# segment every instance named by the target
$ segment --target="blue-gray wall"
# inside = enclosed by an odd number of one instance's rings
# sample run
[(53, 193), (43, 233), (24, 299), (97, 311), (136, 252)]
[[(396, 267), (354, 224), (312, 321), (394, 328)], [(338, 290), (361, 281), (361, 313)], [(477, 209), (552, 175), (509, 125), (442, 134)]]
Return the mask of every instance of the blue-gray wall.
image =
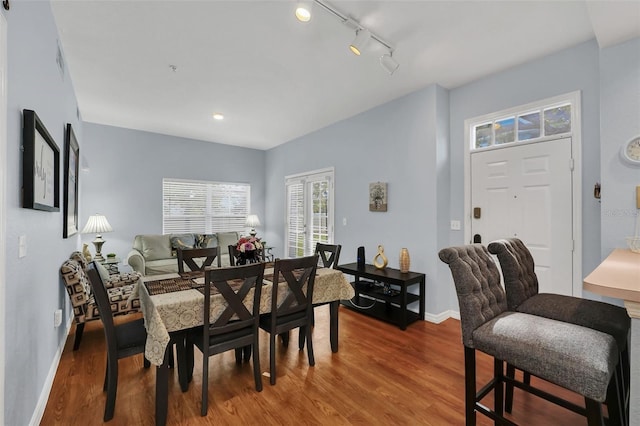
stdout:
[[(134, 236), (138, 234), (162, 234), (162, 179), (169, 178), (246, 183), (251, 184), (251, 211), (260, 217), (263, 226), (269, 226), (264, 219), (265, 173), (264, 163), (265, 151), (219, 144), (89, 123), (84, 123), (81, 154), (86, 160), (89, 170), (79, 172), (82, 185), (80, 222), (83, 227), (89, 216), (96, 213), (105, 214), (114, 231), (102, 235), (106, 242), (102, 250), (104, 254), (114, 252), (124, 260), (131, 249)], [(91, 252), (95, 251), (91, 242), (96, 235), (84, 234), (81, 241), (88, 244)]]
[[(593, 185), (600, 180), (600, 172), (599, 117), (600, 113), (599, 96), (599, 50), (596, 41), (591, 41), (487, 77), (451, 91), (451, 167), (452, 173), (451, 184), (451, 214), (462, 217), (464, 204), (464, 120), (551, 97), (579, 90), (582, 96), (582, 196), (583, 277), (600, 263), (600, 204), (593, 198)], [(452, 243), (463, 243), (463, 234), (452, 232)]]
[[(22, 156), (22, 109), (34, 109), (60, 149), (60, 189), (63, 190), (63, 176), (64, 128), (67, 122), (72, 124), (78, 137), (82, 139), (83, 135), (76, 112), (76, 99), (68, 72), (63, 79), (56, 65), (57, 31), (49, 2), (35, 1), (11, 2), (11, 11), (4, 12), (8, 28), (8, 102), (7, 106), (8, 140), (7, 164), (6, 211), (7, 230), (6, 251), (6, 298), (3, 311), (7, 351), (5, 355), (5, 425), (26, 425), (32, 417), (46, 383), (56, 371), (54, 361), (66, 337), (66, 320), (60, 328), (54, 328), (53, 317), (55, 309), (62, 308), (65, 319), (71, 316), (70, 304), (58, 272), (62, 259), (78, 246), (78, 236), (63, 240), (63, 213), (32, 210), (21, 208)], [(27, 257), (18, 258), (18, 239), (23, 234), (27, 239)]]
[[(449, 91), (436, 84), (266, 152), (240, 148), (80, 122), (76, 114), (76, 100), (68, 72), (63, 79), (55, 63), (57, 32), (48, 1), (13, 2), (10, 12), (4, 12), (8, 26), (8, 134), (6, 208), (7, 221), (5, 327), (6, 332), (4, 425), (22, 425), (39, 418), (65, 337), (65, 327), (53, 328), (53, 311), (62, 307), (66, 321), (72, 316), (65, 290), (58, 276), (59, 266), (69, 253), (94, 238), (90, 235), (62, 239), (62, 213), (41, 212), (20, 208), (21, 156), (21, 110), (34, 108), (62, 150), (65, 124), (72, 123), (90, 170), (80, 173), (80, 226), (97, 210), (107, 215), (115, 231), (106, 235), (105, 251), (114, 251), (124, 258), (135, 234), (161, 232), (160, 188), (162, 177), (250, 182), (252, 187), (252, 210), (261, 216), (264, 226), (260, 232), (282, 252), (284, 229), (284, 176), (326, 167), (336, 168), (336, 241), (343, 244), (343, 261), (354, 261), (356, 246), (365, 245), (370, 260), (378, 243), (384, 244), (392, 266), (397, 266), (400, 247), (408, 247), (412, 256), (412, 269), (427, 272), (427, 312), (434, 319), (458, 308), (447, 271), (436, 259), (438, 248), (463, 242), (463, 231), (449, 231), (449, 218), (463, 220), (463, 122), (468, 118), (576, 90), (582, 92), (583, 178), (583, 274), (589, 273), (612, 248), (623, 246), (623, 237), (632, 232), (633, 213), (618, 219), (604, 217), (610, 210), (633, 211), (632, 187), (638, 183), (639, 171), (615, 166), (620, 143), (640, 133), (639, 39), (601, 50), (591, 41)], [(383, 213), (368, 212), (368, 183), (379, 180), (389, 182), (389, 212)], [(599, 203), (590, 196), (595, 181), (603, 181), (603, 218), (601, 227)], [(28, 256), (18, 259), (18, 236), (27, 236)]]
[(629, 165), (621, 161), (620, 152), (621, 147), (634, 137), (640, 136), (640, 39), (636, 39), (602, 50), (600, 57), (600, 81), (601, 103), (600, 129), (601, 151), (600, 165), (602, 172), (602, 243), (599, 253), (604, 259), (615, 247), (625, 247), (625, 237), (633, 236), (636, 217), (638, 213), (635, 202), (635, 187), (640, 185), (640, 169)]
[[(433, 85), (426, 88), (295, 140), (268, 151), (266, 160), (267, 216), (269, 223), (267, 238), (276, 248), (276, 254), (283, 255), (285, 193), (284, 186), (285, 176), (332, 166), (335, 170), (335, 224), (334, 241), (342, 245), (341, 263), (355, 261), (357, 247), (364, 245), (367, 259), (371, 261), (375, 255), (379, 244), (383, 244), (390, 266), (397, 268), (400, 248), (407, 247), (411, 256), (411, 269), (427, 273), (427, 311), (437, 315), (448, 308), (449, 291), (438, 285), (438, 270), (437, 249), (446, 242), (439, 241), (439, 231), (448, 219), (448, 204), (438, 202), (441, 189), (448, 187), (449, 174), (447, 152), (448, 114), (448, 96), (443, 88)], [(368, 206), (368, 184), (375, 181), (388, 182), (388, 212), (370, 212)], [(342, 225), (345, 217), (348, 225)]]

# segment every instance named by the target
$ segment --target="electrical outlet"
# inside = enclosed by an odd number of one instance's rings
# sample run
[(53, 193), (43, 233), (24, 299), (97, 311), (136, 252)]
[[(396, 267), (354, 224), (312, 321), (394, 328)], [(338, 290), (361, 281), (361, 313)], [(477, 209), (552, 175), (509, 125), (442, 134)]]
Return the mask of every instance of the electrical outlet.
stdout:
[(54, 327), (56, 327), (56, 328), (60, 326), (62, 322), (62, 309), (56, 309), (58, 310), (54, 311)]
[(461, 222), (458, 220), (451, 220), (450, 223), (450, 229), (453, 230), (461, 230)]
[(343, 217), (343, 226), (347, 226), (347, 218), (345, 217)]

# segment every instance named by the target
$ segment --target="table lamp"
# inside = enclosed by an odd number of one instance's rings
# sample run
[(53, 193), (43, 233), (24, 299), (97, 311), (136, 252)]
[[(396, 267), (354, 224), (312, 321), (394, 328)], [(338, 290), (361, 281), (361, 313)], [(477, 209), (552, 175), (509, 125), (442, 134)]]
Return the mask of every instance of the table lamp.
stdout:
[(254, 214), (251, 214), (247, 216), (245, 224), (246, 226), (251, 227), (250, 235), (254, 237), (255, 237), (256, 233), (255, 227), (260, 226), (260, 222), (258, 216)]
[(83, 234), (90, 233), (96, 233), (96, 238), (92, 242), (96, 248), (95, 260), (102, 262), (105, 260), (101, 254), (101, 248), (105, 241), (102, 238), (102, 232), (110, 232), (113, 230), (107, 219), (104, 215), (96, 214), (91, 216), (90, 216), (85, 226), (82, 231)]

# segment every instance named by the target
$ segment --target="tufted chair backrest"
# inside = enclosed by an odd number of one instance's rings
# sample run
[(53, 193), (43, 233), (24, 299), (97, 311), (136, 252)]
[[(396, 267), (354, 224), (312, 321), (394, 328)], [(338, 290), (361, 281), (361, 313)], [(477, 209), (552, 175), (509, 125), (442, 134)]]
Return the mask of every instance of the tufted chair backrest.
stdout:
[(533, 258), (530, 252), (522, 241), (517, 238), (512, 238), (494, 241), (487, 246), (490, 253), (497, 255), (502, 271), (507, 297), (508, 308), (515, 311), (517, 307), (532, 296), (538, 294), (539, 289), (537, 276), (535, 272), (535, 266)]
[(463, 343), (466, 347), (473, 348), (473, 333), (476, 328), (507, 310), (506, 296), (500, 282), (500, 274), (493, 259), (485, 247), (479, 244), (451, 247), (440, 250), (439, 257), (444, 263), (448, 264), (452, 274), (458, 299), (460, 312)]

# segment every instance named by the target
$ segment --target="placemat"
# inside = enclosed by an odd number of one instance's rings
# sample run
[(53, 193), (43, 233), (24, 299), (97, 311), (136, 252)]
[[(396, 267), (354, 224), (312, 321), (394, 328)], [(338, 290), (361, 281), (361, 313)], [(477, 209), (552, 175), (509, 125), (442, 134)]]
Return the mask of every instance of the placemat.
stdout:
[(195, 283), (192, 279), (176, 278), (172, 278), (168, 279), (165, 279), (145, 282), (145, 285), (148, 291), (151, 296), (155, 295), (168, 293), (187, 290), (191, 289), (195, 287)]

